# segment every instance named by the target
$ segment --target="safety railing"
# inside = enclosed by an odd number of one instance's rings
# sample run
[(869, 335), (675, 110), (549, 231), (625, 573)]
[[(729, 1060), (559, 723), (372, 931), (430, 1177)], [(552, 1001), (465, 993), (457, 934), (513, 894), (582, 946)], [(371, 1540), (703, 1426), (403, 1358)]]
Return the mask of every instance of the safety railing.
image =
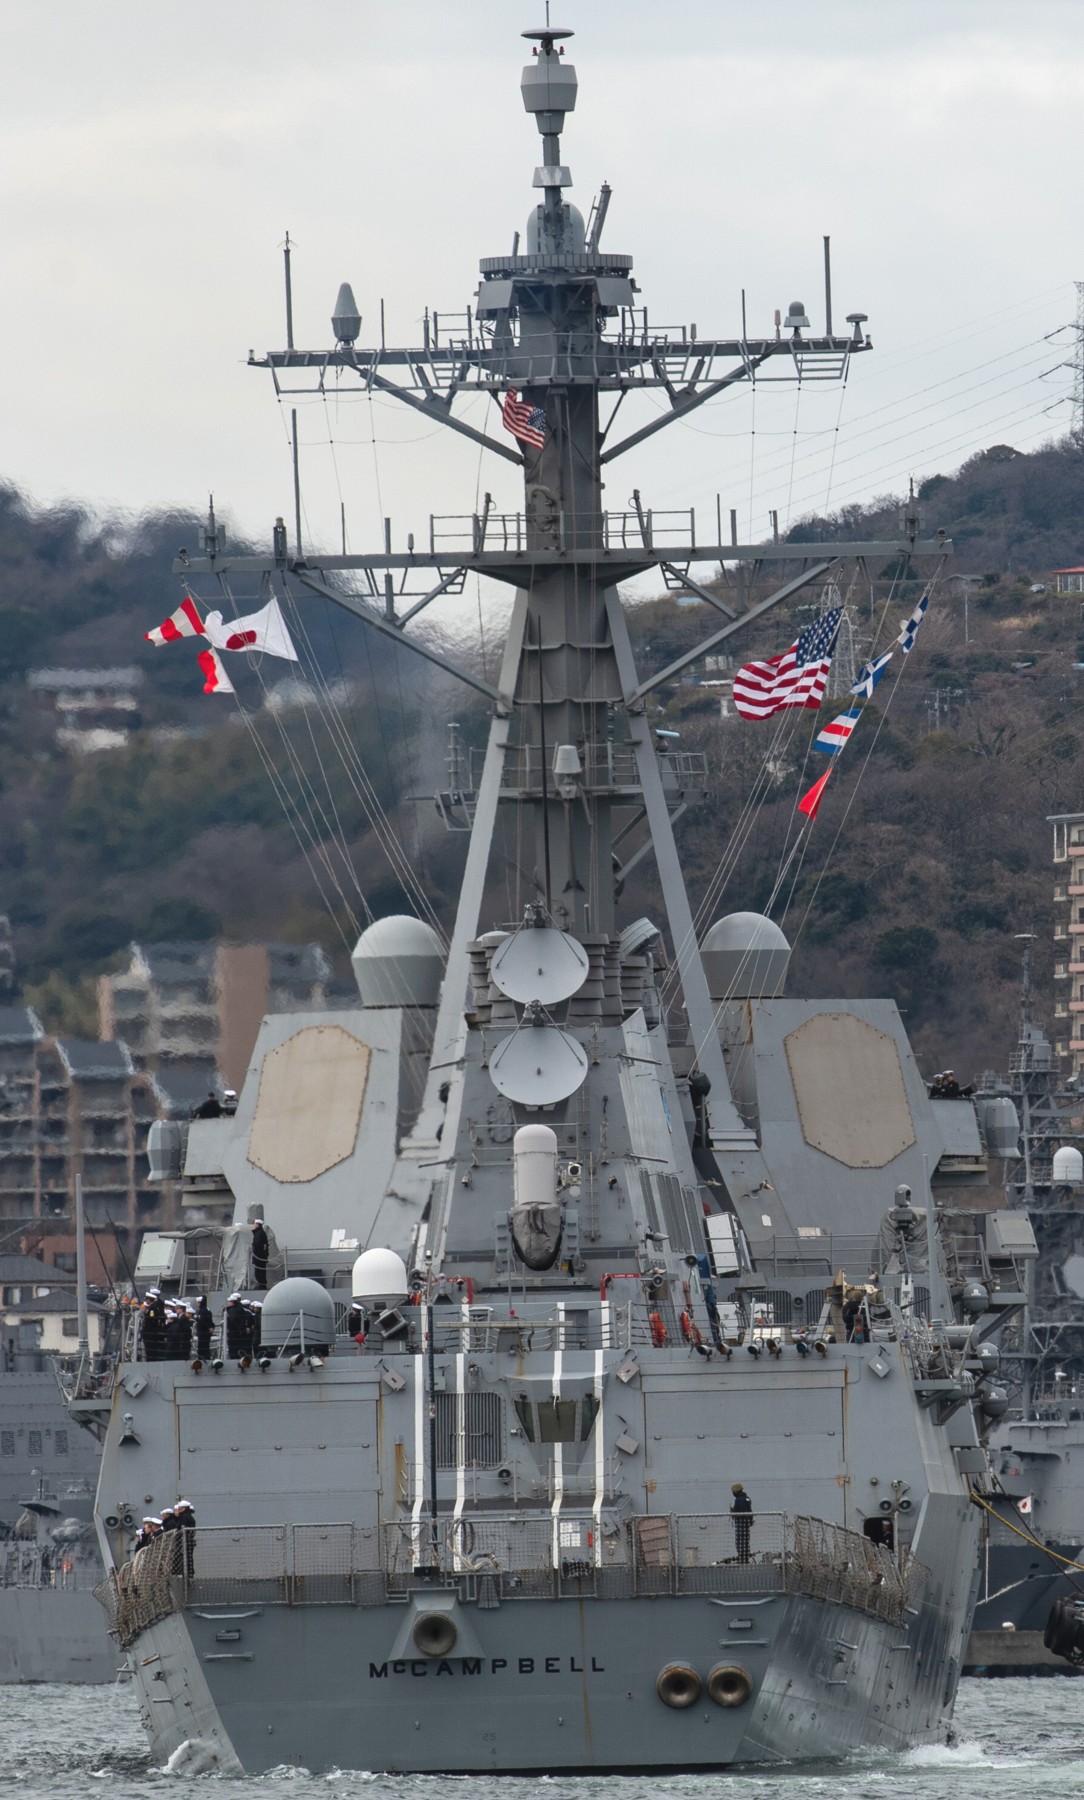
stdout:
[(515, 1513), (403, 1519), (380, 1527), (341, 1523), (206, 1528), (161, 1536), (95, 1588), (114, 1634), (125, 1649), (148, 1627), (185, 1606), (378, 1606), (407, 1596), (420, 1572), (474, 1601), (655, 1596), (795, 1594), (844, 1605), (899, 1625), (929, 1576), (915, 1558), (894, 1559), (887, 1549), (844, 1527), (813, 1518), (776, 1513), (615, 1516), (584, 1513)]
[(48, 1589), (68, 1591), (92, 1591), (102, 1581), (102, 1565), (96, 1553), (65, 1546), (47, 1550), (44, 1546), (12, 1542), (0, 1556), (0, 1589)]

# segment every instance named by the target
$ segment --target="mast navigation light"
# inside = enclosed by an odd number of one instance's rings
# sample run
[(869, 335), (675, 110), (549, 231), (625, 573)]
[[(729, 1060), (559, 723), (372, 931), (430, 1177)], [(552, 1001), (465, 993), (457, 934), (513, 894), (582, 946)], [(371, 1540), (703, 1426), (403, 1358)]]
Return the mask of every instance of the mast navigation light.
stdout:
[(575, 744), (559, 744), (555, 750), (553, 761), (553, 773), (558, 794), (564, 799), (571, 800), (575, 798), (578, 791), (583, 770), (579, 753)]
[(792, 300), (784, 323), (786, 329), (796, 333), (800, 330), (810, 328), (810, 322), (805, 310), (804, 303), (800, 300)]
[(336, 343), (348, 347), (354, 345), (361, 330), (361, 317), (350, 284), (345, 282), (340, 285), (331, 321), (332, 328)]

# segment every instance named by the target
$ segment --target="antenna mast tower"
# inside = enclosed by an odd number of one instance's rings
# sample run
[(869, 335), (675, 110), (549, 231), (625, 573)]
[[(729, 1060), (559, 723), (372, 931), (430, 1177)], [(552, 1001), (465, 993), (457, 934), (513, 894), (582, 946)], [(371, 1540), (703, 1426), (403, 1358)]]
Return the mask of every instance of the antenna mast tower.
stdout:
[(1070, 436), (1078, 450), (1084, 450), (1084, 281), (1077, 281), (1077, 323), (1075, 327), (1075, 342), (1070, 366), (1073, 373), (1073, 421), (1070, 428)]

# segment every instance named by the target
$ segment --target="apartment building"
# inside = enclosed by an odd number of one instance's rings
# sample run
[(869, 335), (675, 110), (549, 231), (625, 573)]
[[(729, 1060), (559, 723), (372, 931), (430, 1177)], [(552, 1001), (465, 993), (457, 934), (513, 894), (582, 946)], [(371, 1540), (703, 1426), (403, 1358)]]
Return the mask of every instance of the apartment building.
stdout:
[(1048, 816), (1053, 828), (1055, 976), (1055, 1053), (1068, 1063), (1074, 1077), (1084, 1072), (1084, 812)]

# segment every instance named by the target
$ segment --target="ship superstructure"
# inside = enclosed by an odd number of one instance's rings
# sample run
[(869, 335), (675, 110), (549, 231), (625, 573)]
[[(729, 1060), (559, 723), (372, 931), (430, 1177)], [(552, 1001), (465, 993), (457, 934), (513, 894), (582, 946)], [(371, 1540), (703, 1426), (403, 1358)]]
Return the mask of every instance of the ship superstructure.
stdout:
[[(418, 918), (380, 919), (357, 943), (357, 1009), (266, 1019), (236, 1114), (155, 1139), (162, 1174), (180, 1168), (190, 1193), (231, 1190), (237, 1209), (222, 1252), (227, 1281), (249, 1287), (251, 1223), (264, 1219), (272, 1240), (259, 1350), (180, 1364), (145, 1361), (130, 1344), (112, 1399), (98, 1505), (113, 1628), (131, 1658), (154, 1750), (201, 1767), (256, 1771), (282, 1764), (417, 1771), (659, 1770), (800, 1759), (936, 1739), (950, 1719), (975, 1588), (985, 1421), (998, 1407), (979, 1340), (1022, 1300), (1020, 1271), (997, 1235), (946, 1238), (929, 1185), (947, 1145), (893, 1003), (784, 998), (789, 945), (769, 919), (736, 912), (696, 936), (671, 823), (704, 780), (698, 760), (655, 741), (649, 698), (678, 671), (850, 555), (940, 554), (910, 529), (896, 545), (752, 545), (655, 541), (651, 514), (603, 509), (605, 464), (757, 370), (835, 376), (868, 344), (857, 313), (846, 336), (812, 334), (801, 304), (763, 341), (654, 338), (637, 306), (630, 258), (600, 250), (603, 204), (584, 227), (559, 139), (578, 92), (561, 29), (537, 29), (521, 88), (543, 142), (523, 249), (485, 261), (470, 332), (403, 351), (359, 347), (361, 321), (348, 287), (335, 306), (335, 349), (257, 358), (280, 382), (345, 373), (523, 464), (523, 511), (469, 520), (462, 541), (359, 557), (303, 555), (277, 527), (271, 557), (230, 557), (209, 530), (206, 556), (180, 567), (190, 587), (257, 575), (282, 593), (316, 591), (403, 643), (411, 616), (476, 570), (516, 591), (499, 678), (454, 669), (486, 695), (493, 716), (479, 781), (442, 798), (469, 813), (472, 829), (451, 943)], [(661, 566), (724, 615), (708, 639), (661, 671), (636, 669), (617, 585)], [(776, 593), (741, 613), (692, 580), (692, 564), (722, 560), (794, 563)], [(623, 919), (620, 876), (645, 845), (655, 854), (666, 919)], [(126, 1519), (184, 1494), (198, 1523), (134, 1553)], [(516, 409), (517, 448), (459, 420), (452, 406), (464, 388)], [(486, 886), (498, 842), (518, 873), (523, 904), (513, 918)], [(618, 439), (617, 402), (649, 386), (669, 409)], [(664, 1006), (660, 971), (672, 958), (681, 1000)], [(377, 604), (341, 588), (342, 571), (358, 571)]]

